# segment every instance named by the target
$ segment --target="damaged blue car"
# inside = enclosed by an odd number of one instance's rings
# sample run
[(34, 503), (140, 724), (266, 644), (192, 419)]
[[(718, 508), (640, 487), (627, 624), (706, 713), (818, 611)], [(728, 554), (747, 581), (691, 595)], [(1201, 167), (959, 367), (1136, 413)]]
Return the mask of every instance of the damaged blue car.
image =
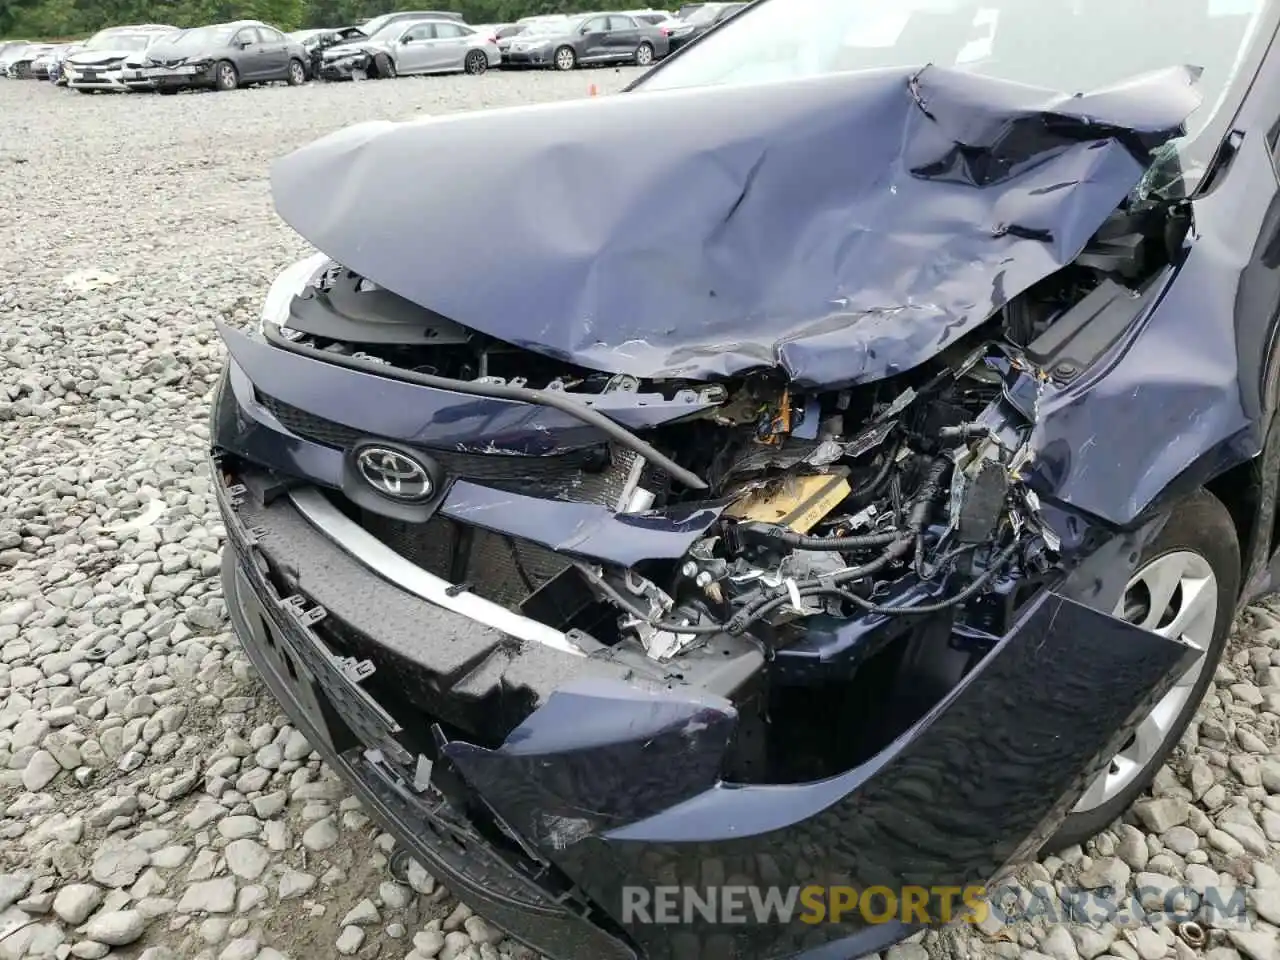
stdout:
[(229, 357), (213, 403), (211, 458), (228, 539), (223, 574), (227, 605), (246, 651), (290, 716), (413, 857), (497, 926), (551, 958), (846, 958), (879, 950), (936, 917), (728, 915), (701, 907), (664, 922), (632, 908), (658, 889), (787, 891), (813, 884), (857, 890), (983, 886), (1008, 863), (1087, 838), (1123, 813), (1175, 747), (1215, 670), (1236, 610), (1276, 586), (1280, 373), (1280, 61), (1275, 0), (1170, 0), (1158, 8), (1108, 0), (760, 0), (611, 97), (348, 127), (279, 160), (271, 176), (277, 213), (319, 252), (283, 271), (268, 292), (257, 331), (219, 326)]

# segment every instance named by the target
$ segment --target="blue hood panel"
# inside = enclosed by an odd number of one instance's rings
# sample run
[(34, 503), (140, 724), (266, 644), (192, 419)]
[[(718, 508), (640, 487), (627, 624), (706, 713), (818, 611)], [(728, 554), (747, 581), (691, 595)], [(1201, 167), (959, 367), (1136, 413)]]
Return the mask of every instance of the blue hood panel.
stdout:
[(502, 340), (591, 368), (646, 377), (712, 378), (761, 367), (779, 367), (801, 387), (835, 387), (871, 381), (912, 368), (976, 327), (1010, 299), (1077, 256), (1096, 229), (1141, 179), (1150, 149), (1174, 136), (1199, 101), (1190, 67), (1152, 73), (1111, 89), (1073, 97), (946, 68), (845, 73), (770, 84), (652, 92), (453, 115), (399, 123), (373, 121), (336, 132), (277, 161), (271, 173), (276, 209), (296, 231), (330, 257), (407, 299)]

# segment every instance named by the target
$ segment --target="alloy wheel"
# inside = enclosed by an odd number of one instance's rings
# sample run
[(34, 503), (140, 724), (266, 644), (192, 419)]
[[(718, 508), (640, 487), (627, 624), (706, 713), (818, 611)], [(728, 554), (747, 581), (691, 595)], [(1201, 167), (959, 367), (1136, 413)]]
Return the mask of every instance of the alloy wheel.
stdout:
[(575, 56), (572, 50), (566, 47), (557, 51), (555, 59), (556, 65), (558, 69), (566, 71), (572, 69), (575, 64)]
[(1200, 656), (1140, 723), (1132, 736), (1080, 798), (1072, 812), (1079, 813), (1095, 809), (1118, 795), (1148, 766), (1174, 732), (1174, 726), (1207, 663), (1206, 652), (1214, 636), (1219, 602), (1218, 581), (1207, 560), (1198, 553), (1181, 549), (1150, 560), (1132, 576), (1113, 615), (1121, 619), (1168, 638), (1179, 640), (1200, 651)]
[(646, 43), (642, 43), (637, 49), (635, 57), (636, 64), (640, 66), (648, 66), (653, 62), (654, 56), (654, 52), (651, 46)]

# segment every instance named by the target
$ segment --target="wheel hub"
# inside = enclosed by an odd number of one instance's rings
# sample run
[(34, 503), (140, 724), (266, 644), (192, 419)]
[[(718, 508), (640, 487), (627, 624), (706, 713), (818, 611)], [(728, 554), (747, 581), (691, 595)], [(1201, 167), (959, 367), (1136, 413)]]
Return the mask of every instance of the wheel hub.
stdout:
[(1071, 812), (1079, 813), (1099, 808), (1125, 790), (1160, 751), (1173, 734), (1177, 720), (1208, 663), (1205, 654), (1215, 633), (1219, 595), (1218, 583), (1210, 565), (1200, 554), (1185, 550), (1168, 553), (1147, 562), (1131, 578), (1112, 615), (1170, 639), (1179, 640), (1199, 651), (1201, 655), (1140, 723), (1134, 733), (1085, 792)]

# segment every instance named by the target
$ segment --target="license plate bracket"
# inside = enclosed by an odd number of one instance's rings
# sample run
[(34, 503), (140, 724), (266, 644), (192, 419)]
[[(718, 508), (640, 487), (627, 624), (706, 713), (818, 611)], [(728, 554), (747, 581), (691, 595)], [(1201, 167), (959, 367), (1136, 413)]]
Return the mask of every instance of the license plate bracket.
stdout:
[(275, 623), (283, 642), (311, 674), (355, 736), (368, 748), (381, 750), (388, 759), (399, 764), (410, 764), (414, 757), (396, 738), (403, 728), (358, 684), (374, 672), (371, 664), (351, 658), (341, 658), (332, 653), (311, 628), (327, 615), (322, 607), (308, 605), (303, 597), (295, 595), (281, 599), (278, 605), (270, 605), (269, 616)]

